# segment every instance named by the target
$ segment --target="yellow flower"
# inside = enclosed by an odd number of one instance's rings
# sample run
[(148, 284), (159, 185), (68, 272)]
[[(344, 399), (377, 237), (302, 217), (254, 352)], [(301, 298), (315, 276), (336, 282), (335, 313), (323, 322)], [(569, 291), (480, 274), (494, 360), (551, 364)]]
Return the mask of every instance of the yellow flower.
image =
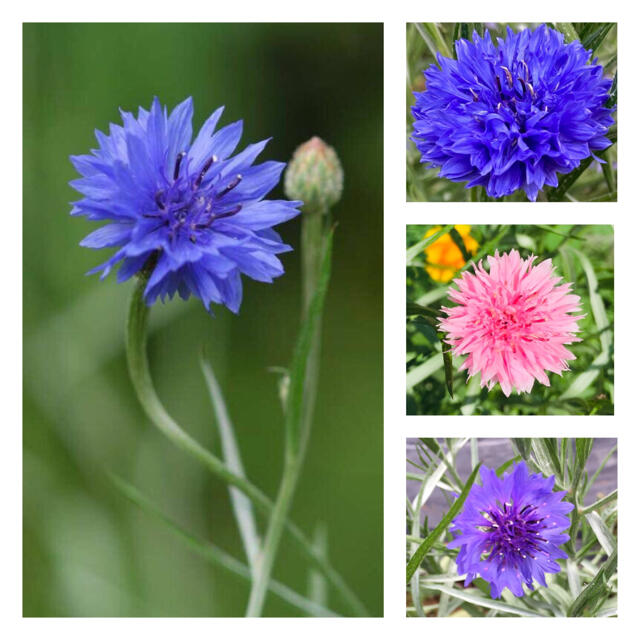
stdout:
[[(449, 234), (445, 234), (439, 238), (425, 249), (426, 259), (426, 270), (433, 280), (440, 282), (448, 282), (455, 276), (456, 272), (466, 264), (462, 253)], [(471, 255), (475, 254), (479, 246), (477, 241), (470, 235), (471, 225), (455, 225), (454, 227), (461, 237), (465, 247)], [(424, 237), (429, 237), (441, 230), (442, 226), (436, 226), (429, 229)]]

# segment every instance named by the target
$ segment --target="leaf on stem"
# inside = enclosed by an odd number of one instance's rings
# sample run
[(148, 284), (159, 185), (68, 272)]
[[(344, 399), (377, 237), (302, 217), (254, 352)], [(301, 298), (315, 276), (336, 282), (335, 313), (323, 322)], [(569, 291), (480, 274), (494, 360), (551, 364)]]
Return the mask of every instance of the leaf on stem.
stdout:
[(615, 538), (600, 516), (595, 510), (585, 515), (585, 517), (599, 542), (602, 547), (609, 557), (613, 553), (617, 546)]
[(300, 444), (304, 399), (307, 362), (314, 343), (314, 337), (319, 329), (331, 272), (331, 261), (333, 242), (333, 229), (327, 235), (316, 289), (312, 297), (299, 334), (290, 371), (289, 389), (287, 396), (287, 403), (285, 429), (288, 445), (291, 451), (297, 451)]
[(460, 495), (456, 500), (437, 526), (433, 530), (425, 539), (410, 559), (407, 565), (406, 572), (406, 581), (408, 584), (415, 572), (430, 549), (461, 509), (472, 487), (479, 469), (479, 464), (473, 470)]
[(602, 598), (607, 596), (609, 590), (607, 584), (609, 579), (617, 569), (617, 550), (614, 550), (607, 560), (602, 566), (594, 578), (577, 597), (567, 612), (567, 617), (579, 617), (586, 608), (596, 609), (599, 602)]

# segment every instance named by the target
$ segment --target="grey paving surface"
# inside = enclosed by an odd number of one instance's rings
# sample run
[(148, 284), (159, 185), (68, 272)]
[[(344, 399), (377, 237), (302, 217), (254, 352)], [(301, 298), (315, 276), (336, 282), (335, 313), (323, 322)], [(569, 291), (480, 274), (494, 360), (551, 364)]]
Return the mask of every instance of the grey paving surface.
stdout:
[[(478, 459), (488, 467), (497, 467), (514, 456), (511, 444), (508, 439), (492, 438), (478, 438)], [(617, 450), (610, 458), (585, 499), (588, 504), (617, 488)], [(587, 463), (586, 468), (590, 475), (597, 469), (608, 452), (616, 443), (616, 438), (596, 438), (594, 442), (592, 451)], [(422, 509), (422, 520), (426, 515), (430, 522), (438, 522), (447, 509), (447, 503), (441, 491), (436, 489)], [(457, 455), (457, 470), (462, 479), (466, 479), (471, 470), (470, 447), (468, 443)], [(407, 463), (406, 468), (408, 472), (418, 473), (417, 468), (410, 464), (409, 460), (417, 462), (419, 460), (416, 450), (416, 443), (420, 440), (409, 438), (406, 443)], [(406, 484), (407, 498), (413, 501), (419, 489), (419, 482), (407, 479)]]

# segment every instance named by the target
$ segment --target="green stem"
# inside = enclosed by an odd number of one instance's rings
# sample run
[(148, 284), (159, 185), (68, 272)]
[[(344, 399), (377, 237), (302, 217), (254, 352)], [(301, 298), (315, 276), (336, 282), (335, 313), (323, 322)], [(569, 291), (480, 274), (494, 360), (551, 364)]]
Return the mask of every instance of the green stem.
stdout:
[[(149, 310), (144, 301), (144, 292), (149, 274), (140, 277), (132, 294), (126, 328), (126, 347), (130, 376), (138, 398), (149, 419), (176, 446), (195, 458), (211, 472), (227, 483), (240, 489), (265, 514), (270, 515), (274, 509), (273, 501), (248, 480), (232, 472), (221, 460), (211, 453), (185, 432), (166, 411), (155, 391), (149, 370), (146, 349), (146, 332)], [(348, 604), (354, 615), (361, 616), (368, 615), (366, 608), (328, 561), (317, 553), (312, 544), (297, 527), (290, 522), (286, 522), (285, 526), (293, 539), (310, 562), (323, 573)]]
[(262, 554), (258, 559), (255, 578), (253, 582), (245, 617), (257, 617), (261, 616), (269, 584), (271, 580), (271, 574), (288, 514), (295, 491), (301, 465), (301, 458), (287, 456), (280, 486), (273, 511), (270, 518)]
[[(280, 486), (274, 509), (270, 518), (263, 548), (263, 555), (259, 558), (246, 612), (246, 617), (257, 617), (261, 615), (283, 531), (293, 499), (305, 456), (311, 430), (318, 380), (321, 324), (318, 320), (315, 325), (305, 369), (299, 425), (294, 425), (298, 438), (290, 438), (291, 430), (287, 430), (285, 441), (285, 462)], [(328, 212), (312, 211), (304, 210), (302, 224), (303, 324), (308, 315), (313, 313), (312, 305), (318, 294), (323, 259), (326, 248), (328, 222)]]
[[(119, 491), (135, 505), (166, 524), (171, 532), (185, 542), (188, 547), (211, 563), (220, 566), (241, 577), (250, 583), (252, 579), (252, 572), (249, 567), (212, 543), (202, 540), (186, 531), (166, 515), (136, 489), (116, 476), (110, 476), (111, 480)], [(329, 609), (324, 605), (303, 596), (281, 583), (271, 579), (269, 589), (284, 600), (304, 613), (316, 617), (340, 617), (337, 613)]]

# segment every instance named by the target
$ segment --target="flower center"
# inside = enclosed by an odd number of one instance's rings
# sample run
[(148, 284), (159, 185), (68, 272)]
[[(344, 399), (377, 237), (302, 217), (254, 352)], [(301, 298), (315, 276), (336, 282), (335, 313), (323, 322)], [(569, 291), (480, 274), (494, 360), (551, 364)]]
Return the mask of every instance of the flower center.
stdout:
[[(531, 80), (529, 68), (525, 60), (519, 60), (511, 69), (503, 64), (496, 62), (495, 71), (495, 92), (490, 91), (485, 99), (494, 103), (495, 110), (506, 115), (520, 127), (526, 123), (526, 119), (539, 98)], [(474, 103), (479, 101), (479, 96), (474, 89), (470, 88)]]
[(167, 181), (166, 187), (158, 190), (155, 195), (156, 212), (143, 214), (144, 217), (157, 219), (161, 226), (167, 226), (169, 239), (186, 238), (193, 243), (197, 243), (202, 237), (211, 233), (211, 227), (214, 221), (232, 216), (241, 210), (242, 204), (231, 206), (220, 201), (229, 193), (239, 185), (243, 178), (242, 174), (237, 174), (230, 180), (220, 179), (220, 174), (208, 181), (204, 180), (211, 169), (219, 160), (215, 155), (207, 159), (204, 164), (195, 171), (190, 171), (190, 166), (184, 166), (185, 151), (177, 155), (174, 166), (172, 181)]
[(547, 542), (541, 532), (547, 528), (545, 521), (549, 516), (541, 517), (535, 506), (528, 504), (518, 510), (510, 501), (501, 505), (496, 503), (496, 508), (480, 513), (488, 524), (478, 525), (478, 529), (486, 533), (485, 543), (482, 550), (486, 560), (490, 561), (496, 558), (502, 562), (512, 564), (528, 557), (535, 559), (538, 554), (549, 555), (541, 548), (541, 543)]
[(542, 301), (535, 303), (519, 293), (515, 295), (505, 289), (493, 293), (485, 308), (481, 312), (479, 322), (483, 329), (485, 337), (492, 341), (494, 347), (515, 349), (515, 344), (521, 341), (545, 340), (539, 327), (545, 322), (545, 314), (540, 305)]

